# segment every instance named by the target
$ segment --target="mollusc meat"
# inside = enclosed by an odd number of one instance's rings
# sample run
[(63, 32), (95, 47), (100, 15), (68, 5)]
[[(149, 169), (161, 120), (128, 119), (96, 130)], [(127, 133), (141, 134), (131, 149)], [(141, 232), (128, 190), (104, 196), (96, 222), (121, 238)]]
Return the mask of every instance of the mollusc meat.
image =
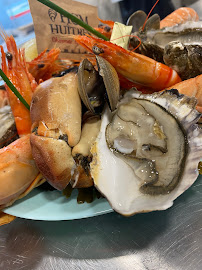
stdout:
[(91, 173), (94, 179), (95, 185), (98, 189), (108, 200), (114, 210), (124, 215), (132, 215), (139, 212), (146, 212), (156, 210), (162, 210), (166, 209), (172, 205), (174, 200), (188, 188), (196, 179), (198, 175), (197, 169), (198, 163), (202, 155), (202, 132), (195, 124), (200, 117), (200, 113), (195, 110), (196, 99), (179, 94), (177, 90), (174, 90), (150, 95), (144, 95), (136, 91), (130, 91), (119, 104), (116, 113), (112, 114), (106, 109), (102, 119), (101, 129), (98, 137), (92, 149), (93, 156), (93, 160), (91, 164)]

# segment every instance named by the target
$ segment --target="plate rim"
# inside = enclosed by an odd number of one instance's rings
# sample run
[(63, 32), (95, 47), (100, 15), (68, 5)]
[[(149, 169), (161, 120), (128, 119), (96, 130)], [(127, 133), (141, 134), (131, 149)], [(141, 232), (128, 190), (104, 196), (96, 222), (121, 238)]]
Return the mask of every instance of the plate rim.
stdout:
[[(102, 210), (97, 210), (94, 212), (89, 212), (88, 214), (88, 209), (85, 209), (83, 215), (80, 211), (78, 215), (79, 216), (75, 215), (69, 217), (68, 214), (68, 209), (67, 212), (67, 216), (62, 218), (58, 217), (58, 218), (48, 216), (46, 217), (45, 218), (39, 215), (39, 217), (35, 217), (36, 213), (33, 214), (31, 209), (30, 208), (30, 212), (26, 212), (26, 214), (23, 214), (15, 213), (15, 209), (12, 208), (16, 206), (15, 203), (17, 203), (21, 204), (26, 203), (26, 196), (19, 200), (17, 200), (10, 206), (2, 210), (4, 213), (15, 216), (15, 217), (20, 218), (31, 220), (42, 221), (60, 221), (75, 220), (84, 219), (97, 216), (106, 214), (114, 212), (106, 198), (101, 198), (105, 201), (104, 202), (108, 203), (108, 207), (107, 207)], [(54, 191), (56, 195), (57, 190), (52, 191), (44, 190), (35, 190), (36, 194), (34, 195), (39, 195), (45, 193), (53, 194)], [(82, 204), (81, 205), (87, 204), (85, 205), (91, 205), (91, 203), (84, 202), (86, 203)], [(74, 196), (70, 199), (75, 201), (76, 197), (73, 195)], [(31, 196), (34, 193), (30, 192), (27, 196)], [(33, 200), (34, 199), (28, 197), (27, 199), (29, 200)], [(99, 199), (96, 198), (92, 203)], [(62, 198), (66, 196), (61, 195), (61, 199)], [(76, 204), (76, 206), (78, 205), (78, 208), (80, 204), (77, 204)], [(60, 195), (58, 198), (60, 199)], [(67, 202), (68, 204), (68, 200), (67, 198)], [(92, 204), (92, 208), (93, 210), (93, 206)]]

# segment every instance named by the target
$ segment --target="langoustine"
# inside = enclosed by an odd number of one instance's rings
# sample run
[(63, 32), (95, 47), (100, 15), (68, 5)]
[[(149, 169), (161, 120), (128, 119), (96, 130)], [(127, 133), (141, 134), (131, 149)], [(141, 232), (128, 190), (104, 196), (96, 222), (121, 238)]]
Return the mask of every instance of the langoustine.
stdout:
[(99, 27), (94, 29), (96, 30), (107, 37), (108, 38), (110, 39), (112, 32), (114, 24), (114, 22), (109, 20), (103, 20), (99, 18), (98, 17), (99, 21), (100, 21), (103, 23), (97, 26)]

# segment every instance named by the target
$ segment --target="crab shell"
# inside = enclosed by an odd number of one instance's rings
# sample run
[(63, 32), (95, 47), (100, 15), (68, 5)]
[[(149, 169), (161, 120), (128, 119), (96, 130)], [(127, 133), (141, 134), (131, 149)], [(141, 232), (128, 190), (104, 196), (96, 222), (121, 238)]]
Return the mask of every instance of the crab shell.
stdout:
[[(103, 114), (100, 132), (95, 143), (92, 148), (93, 160), (91, 164), (91, 173), (93, 177), (95, 186), (108, 200), (113, 209), (122, 215), (129, 216), (141, 212), (148, 212), (156, 210), (164, 210), (172, 206), (174, 200), (192, 185), (198, 176), (198, 163), (202, 155), (202, 130), (195, 124), (200, 117), (200, 114), (194, 108), (196, 100), (180, 94), (176, 91), (166, 91), (149, 95), (144, 95), (137, 91), (132, 91), (127, 93), (123, 100), (119, 103), (117, 111), (114, 116), (107, 108)], [(150, 158), (149, 162), (144, 163), (146, 158), (136, 159), (134, 152), (129, 157), (126, 150), (121, 157), (120, 150), (115, 147), (115, 143), (110, 147), (107, 135), (109, 127), (113, 123), (114, 119), (123, 106), (131, 106), (132, 99), (136, 103), (141, 102), (137, 107), (133, 108), (141, 119), (143, 114), (142, 109), (142, 102), (146, 101), (150, 106), (155, 108), (154, 111), (160, 110), (155, 114), (162, 116), (167, 113), (169, 117), (162, 122), (162, 119), (156, 121), (159, 125), (158, 134), (163, 135), (164, 143), (172, 148), (179, 148), (178, 154), (177, 158), (171, 155), (168, 159), (168, 163), (162, 164), (163, 168), (158, 170), (158, 160), (155, 156)], [(172, 166), (176, 163), (178, 167), (177, 180), (171, 185), (168, 183), (161, 183), (160, 175), (167, 182), (173, 169), (169, 167), (169, 161)], [(151, 134), (146, 133), (138, 139), (144, 142), (149, 140), (151, 136), (155, 137), (151, 130)], [(120, 121), (116, 122), (120, 125), (116, 129), (116, 133), (125, 128)], [(175, 141), (179, 135), (180, 140), (184, 140), (179, 147)], [(166, 152), (161, 151), (159, 160), (166, 155)], [(154, 153), (158, 153), (161, 148), (158, 144)], [(164, 121), (170, 121), (164, 131)], [(145, 124), (139, 121), (137, 129)], [(147, 150), (143, 144), (141, 144), (142, 150)], [(147, 172), (141, 179), (141, 172)], [(174, 128), (180, 129), (174, 133)], [(151, 124), (148, 120), (146, 127)], [(157, 174), (153, 175), (154, 173), (157, 168)], [(151, 168), (150, 175), (147, 174)], [(127, 115), (123, 113), (123, 118)], [(158, 185), (158, 175), (160, 183)], [(153, 117), (151, 112), (150, 119)], [(162, 149), (164, 146), (161, 141)], [(181, 151), (184, 151), (184, 157)], [(143, 187), (147, 186), (148, 190)], [(168, 148), (167, 153), (170, 153)], [(152, 182), (150, 177), (153, 177)]]

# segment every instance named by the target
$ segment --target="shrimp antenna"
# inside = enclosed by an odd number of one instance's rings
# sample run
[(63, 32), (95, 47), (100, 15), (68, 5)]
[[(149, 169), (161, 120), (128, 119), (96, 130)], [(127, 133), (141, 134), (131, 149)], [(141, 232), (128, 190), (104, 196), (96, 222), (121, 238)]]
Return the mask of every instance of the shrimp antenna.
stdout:
[(144, 30), (146, 23), (151, 13), (159, 1), (160, 0), (157, 0), (155, 4), (153, 6), (148, 14), (146, 19), (142, 28), (142, 32)]
[(0, 35), (4, 41), (6, 40), (7, 36), (6, 32), (1, 24), (0, 25)]

